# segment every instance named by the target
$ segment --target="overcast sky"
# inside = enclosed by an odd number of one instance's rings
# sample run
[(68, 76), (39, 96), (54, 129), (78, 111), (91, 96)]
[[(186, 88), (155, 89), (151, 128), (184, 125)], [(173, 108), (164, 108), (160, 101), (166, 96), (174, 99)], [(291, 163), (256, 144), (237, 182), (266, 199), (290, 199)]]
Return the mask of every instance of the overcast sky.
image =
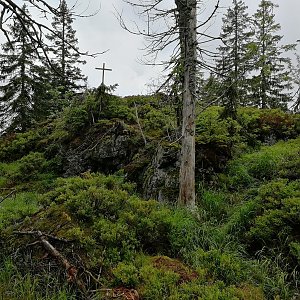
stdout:
[[(112, 68), (113, 72), (106, 72), (105, 83), (108, 85), (117, 83), (119, 86), (116, 93), (122, 96), (136, 94), (147, 93), (149, 89), (146, 84), (152, 83), (152, 79), (159, 77), (160, 72), (160, 68), (156, 67), (143, 65), (139, 61), (143, 56), (144, 52), (141, 50), (144, 46), (144, 42), (142, 38), (131, 34), (121, 28), (117, 19), (114, 14), (115, 8), (119, 11), (123, 11), (124, 19), (129, 22), (135, 18), (133, 13), (129, 6), (124, 4), (123, 0), (77, 0), (77, 5), (76, 10), (79, 13), (89, 6), (87, 13), (92, 13), (100, 8), (98, 14), (89, 18), (80, 18), (75, 21), (73, 26), (76, 30), (80, 49), (91, 53), (103, 51), (109, 49), (107, 53), (100, 55), (96, 58), (86, 58), (87, 63), (82, 68), (84, 74), (88, 76), (88, 82), (90, 87), (98, 86), (101, 82), (101, 72), (96, 70), (95, 67), (101, 67), (104, 61), (107, 67)], [(281, 34), (284, 36), (283, 43), (293, 43), (300, 38), (300, 20), (299, 16), (300, 6), (300, 0), (274, 0), (273, 2), (281, 6), (275, 10), (276, 20), (282, 25)], [(233, 2), (230, 0), (220, 0), (221, 7), (213, 22), (208, 29), (211, 34), (219, 34), (222, 23), (222, 18), (228, 7)], [(212, 10), (217, 0), (202, 0), (205, 7), (203, 18)], [(256, 10), (260, 1), (258, 0), (246, 0), (245, 2), (249, 9), (249, 15), (253, 14)], [(59, 0), (49, 0), (48, 3), (58, 6)], [(174, 0), (164, 0), (167, 5), (174, 6)], [(66, 0), (70, 7), (76, 2), (76, 0)]]
[[(98, 86), (101, 82), (101, 73), (94, 68), (97, 66), (101, 66), (104, 61), (108, 67), (113, 68), (113, 72), (107, 72), (105, 80), (107, 84), (119, 83), (117, 94), (125, 95), (145, 93), (149, 91), (148, 84), (160, 74), (160, 68), (142, 65), (139, 61), (145, 53), (141, 50), (144, 46), (143, 38), (132, 35), (121, 28), (117, 19), (114, 14), (115, 6), (119, 11), (123, 10), (123, 17), (130, 22), (134, 17), (131, 9), (120, 0), (90, 0), (90, 11), (97, 9), (101, 2), (101, 8), (99, 12), (96, 16), (90, 18), (77, 20), (74, 24), (80, 44), (81, 50), (87, 50), (91, 52), (96, 52), (111, 49), (105, 54), (101, 55), (95, 59), (87, 59), (87, 64), (82, 68), (84, 73), (88, 75), (89, 86)], [(277, 0), (273, 2), (279, 5), (275, 12), (277, 21), (282, 25), (281, 33), (284, 37), (282, 42), (286, 43), (293, 43), (300, 38), (300, 31), (299, 33), (300, 21), (299, 15), (300, 7), (300, 0)], [(214, 21), (209, 28), (210, 33), (219, 34), (222, 23), (222, 18), (228, 7), (233, 2), (230, 0), (221, 0), (221, 7)], [(249, 9), (249, 15), (253, 14), (257, 9), (260, 0), (249, 0), (245, 2)], [(207, 8), (204, 14), (208, 14), (215, 4), (216, 0), (207, 0), (203, 1)], [(82, 0), (81, 6), (76, 9), (84, 8), (84, 0)], [(170, 0), (164, 0), (172, 5), (174, 1)], [(68, 0), (71, 5), (73, 0)]]

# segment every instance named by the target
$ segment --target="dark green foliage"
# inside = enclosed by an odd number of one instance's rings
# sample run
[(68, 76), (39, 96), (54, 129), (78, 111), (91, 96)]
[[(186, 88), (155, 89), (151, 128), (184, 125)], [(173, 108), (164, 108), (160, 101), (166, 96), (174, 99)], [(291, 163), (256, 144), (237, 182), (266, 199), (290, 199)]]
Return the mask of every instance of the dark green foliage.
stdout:
[(131, 288), (134, 288), (139, 283), (138, 272), (137, 268), (132, 264), (128, 263), (121, 262), (112, 271), (115, 278), (114, 281), (114, 285), (117, 286), (123, 286)]
[(0, 175), (5, 177), (11, 182), (10, 185), (13, 185), (19, 182), (31, 180), (36, 180), (45, 167), (46, 165), (46, 161), (42, 153), (32, 152), (18, 160), (12, 164), (5, 164), (1, 163), (2, 169)]
[(41, 153), (35, 152), (31, 152), (26, 156), (22, 157), (18, 162), (19, 162), (19, 167), (20, 177), (22, 177), (24, 181), (25, 180), (29, 178), (35, 179), (38, 174), (42, 171), (45, 165), (46, 161), (43, 154)]
[(229, 184), (234, 187), (242, 186), (243, 187), (248, 187), (254, 182), (254, 178), (249, 174), (249, 170), (244, 166), (240, 164), (238, 164), (232, 163), (231, 165), (230, 163), (230, 168), (228, 173), (230, 177), (230, 179)]
[(221, 57), (221, 59), (217, 60), (217, 69), (222, 75), (219, 79), (221, 83), (218, 92), (222, 100), (222, 104), (225, 108), (224, 113), (229, 116), (236, 118), (237, 108), (240, 105), (245, 105), (247, 102), (247, 76), (252, 67), (252, 58), (253, 54), (251, 50), (251, 39), (254, 33), (251, 27), (251, 19), (247, 13), (247, 7), (243, 1), (233, 0), (232, 5), (227, 11), (227, 13), (223, 19), (223, 23), (221, 37), (224, 45), (219, 46), (218, 50)]
[(276, 293), (284, 299), (290, 299), (290, 285), (297, 285), (297, 278), (292, 276), (299, 271), (298, 254), (299, 232), (300, 224), (299, 213), (300, 203), (299, 166), (299, 138), (285, 142), (280, 142), (270, 147), (264, 147), (258, 152), (243, 155), (229, 164), (228, 183), (232, 191), (238, 189), (241, 196), (240, 205), (234, 207), (233, 212), (228, 218), (224, 225), (222, 235), (230, 234), (244, 244), (247, 248), (248, 253), (255, 254), (265, 265), (267, 273), (272, 272), (278, 283), (277, 287), (272, 285), (270, 275), (267, 276), (267, 285), (265, 290), (268, 295)]
[(67, 1), (61, 1), (56, 14), (54, 15), (52, 25), (53, 29), (53, 33), (47, 35), (47, 37), (50, 41), (51, 45), (48, 50), (53, 53), (54, 57), (51, 62), (52, 64), (51, 79), (50, 81), (53, 88), (59, 91), (61, 100), (62, 98), (65, 103), (69, 97), (69, 93), (73, 93), (85, 87), (86, 78), (82, 74), (78, 64), (83, 64), (86, 62), (80, 59), (79, 49), (77, 45), (78, 41), (76, 37), (76, 32), (72, 27), (74, 17), (72, 12), (67, 5)]
[(23, 156), (36, 149), (37, 144), (41, 137), (41, 133), (37, 130), (32, 130), (24, 133), (20, 133), (5, 135), (7, 136), (0, 137), (0, 157), (1, 161), (7, 161), (5, 162), (13, 161), (19, 159)]
[(288, 243), (298, 241), (300, 222), (299, 210), (300, 208), (300, 181), (298, 180), (290, 183), (285, 179), (280, 180), (276, 180), (262, 186), (259, 190), (258, 196), (256, 200), (260, 208), (260, 212), (255, 217), (253, 225), (247, 235), (251, 241), (251, 244), (256, 246), (261, 245), (268, 245), (268, 247), (286, 247)]
[[(262, 181), (271, 180), (280, 177), (285, 178), (298, 179), (297, 174), (299, 175), (298, 168), (299, 170), (299, 139), (300, 138), (286, 142), (279, 142), (272, 147), (263, 147), (260, 152), (250, 154), (246, 154), (230, 163), (228, 167), (228, 172), (230, 176), (232, 184), (236, 188), (240, 186), (248, 186), (252, 183), (261, 183)], [(292, 170), (296, 170), (294, 174)]]
[(206, 269), (210, 276), (226, 283), (227, 284), (235, 284), (240, 283), (245, 281), (249, 275), (249, 270), (247, 270), (247, 264), (241, 257), (237, 257), (235, 253), (227, 253), (216, 249), (210, 250), (206, 252), (200, 248), (199, 250), (195, 251), (194, 256), (193, 264), (200, 266)]
[(216, 191), (204, 190), (201, 195), (201, 198), (199, 202), (199, 206), (200, 206), (202, 210), (206, 212), (212, 222), (213, 218), (218, 221), (223, 221), (221, 220), (227, 217), (227, 210), (228, 202), (227, 204), (228, 199), (226, 199), (226, 195), (221, 193), (219, 193)]
[[(197, 208), (192, 213), (152, 200), (144, 201), (135, 193), (146, 188), (146, 178), (151, 184), (156, 175), (168, 171), (168, 181), (176, 170), (178, 146), (174, 129), (175, 119), (168, 106), (163, 107), (162, 98), (140, 96), (124, 98), (106, 94), (101, 105), (93, 91), (86, 94), (82, 102), (67, 107), (57, 118), (44, 123), (37, 130), (3, 136), (0, 142), (0, 188), (13, 188), (17, 190), (16, 198), (7, 198), (0, 205), (0, 244), (4, 257), (0, 259), (0, 292), (12, 294), (12, 298), (29, 297), (28, 289), (39, 299), (51, 299), (57, 295), (63, 299), (72, 299), (65, 287), (64, 269), (59, 266), (52, 257), (44, 257), (45, 252), (34, 236), (14, 235), (12, 231), (26, 231), (39, 230), (69, 242), (64, 242), (49, 237), (49, 241), (78, 268), (80, 276), (92, 292), (91, 298), (102, 299), (125, 288), (136, 289), (142, 299), (204, 299), (281, 299), (288, 300), (297, 295), (297, 274), (299, 266), (299, 148), (299, 117), (276, 110), (260, 110), (252, 108), (238, 108), (236, 120), (224, 116), (222, 107), (210, 107), (197, 118), (197, 145), (198, 191)], [(53, 179), (52, 171), (62, 172), (70, 162), (83, 164), (75, 177)], [(19, 271), (11, 286), (6, 279), (12, 276), (6, 269), (5, 262), (10, 253), (14, 253), (14, 267)], [(174, 203), (174, 190), (168, 191), (166, 186), (157, 185)], [(137, 120), (136, 110), (147, 142), (144, 146)], [(109, 173), (119, 170), (117, 174), (108, 176), (91, 172), (102, 169)], [(0, 199), (7, 194), (7, 190), (0, 190)], [(127, 182), (128, 178), (138, 180), (133, 184)], [(78, 300), (88, 298), (77, 293)], [(21, 278), (25, 278), (23, 292)], [(12, 292), (15, 286), (21, 291)], [(163, 150), (158, 158), (159, 149)]]
[[(60, 205), (64, 205), (73, 218), (84, 227), (87, 226), (93, 230), (93, 238), (97, 244), (108, 246), (111, 252), (106, 253), (107, 258), (112, 264), (133, 254), (140, 249), (150, 253), (169, 253), (169, 251), (176, 253), (184, 248), (188, 249), (190, 243), (195, 237), (192, 233), (192, 228), (196, 227), (195, 221), (182, 211), (174, 212), (168, 208), (161, 207), (156, 201), (142, 201), (135, 196), (131, 196), (127, 191), (132, 191), (132, 186), (123, 182), (121, 177), (111, 176), (107, 177), (100, 175), (87, 174), (88, 178), (72, 178), (64, 180), (60, 179), (57, 183), (57, 188), (44, 196), (43, 203), (49, 204), (53, 201)], [(188, 234), (182, 239), (181, 233), (186, 230)], [(126, 190), (120, 190), (122, 188)]]
[[(31, 215), (37, 212), (39, 208), (39, 201), (40, 195), (36, 192), (16, 192), (15, 195), (6, 199), (1, 203), (0, 210), (0, 230), (3, 230), (13, 222), (20, 220), (21, 222), (26, 216)], [(8, 194), (11, 190), (1, 190), (0, 199)]]
[[(272, 145), (277, 141), (282, 139), (284, 140), (296, 137), (299, 133), (299, 116), (285, 113), (279, 109), (265, 110), (246, 107), (237, 109), (237, 119), (234, 120), (230, 117), (223, 117), (224, 108), (214, 106), (199, 115), (196, 122), (196, 163), (197, 177), (206, 183), (209, 182), (213, 183), (216, 179), (214, 175), (217, 172), (223, 172), (227, 163), (231, 158), (239, 156), (246, 151), (251, 151), (263, 144)], [(236, 186), (237, 181), (246, 185), (253, 182), (251, 176), (257, 171), (262, 173), (256, 178), (270, 177), (273, 170), (273, 164), (277, 162), (272, 158), (268, 159), (268, 154), (259, 154), (259, 161), (250, 169), (241, 164), (232, 163), (230, 174), (232, 185)]]
[(217, 106), (212, 106), (197, 117), (196, 130), (197, 135), (196, 139), (198, 144), (213, 144), (214, 146), (218, 145), (230, 148), (232, 147), (239, 148), (245, 142), (250, 146), (256, 146), (262, 143), (274, 143), (279, 140), (283, 139), (284, 140), (297, 137), (300, 133), (299, 126), (300, 119), (298, 115), (288, 114), (279, 109), (272, 109), (260, 110), (256, 108), (245, 107), (237, 110), (237, 119), (235, 120), (229, 117), (225, 118), (222, 116), (224, 109)]
[(252, 97), (254, 98), (253, 104), (263, 108), (281, 108), (286, 109), (288, 101), (291, 101), (291, 96), (290, 92), (291, 88), (291, 82), (290, 71), (288, 67), (291, 59), (283, 56), (289, 50), (293, 49), (295, 45), (280, 45), (282, 38), (278, 33), (280, 29), (280, 24), (276, 23), (274, 10), (276, 6), (272, 1), (266, 0), (262, 0), (256, 13), (254, 14), (253, 19), (255, 34), (254, 40), (256, 49), (254, 69), (258, 74), (254, 76), (251, 80)]
[(234, 151), (234, 147), (241, 141), (241, 137), (239, 133), (240, 129), (238, 122), (230, 117), (226, 118), (222, 118), (221, 115), (223, 111), (223, 108), (214, 106), (210, 108), (199, 115), (196, 121), (196, 171), (198, 168), (197, 176), (200, 180), (209, 181), (213, 181), (212, 177), (215, 171), (219, 171), (223, 169), (226, 163), (232, 156)]
[(300, 119), (298, 115), (294, 114), (290, 114), (286, 113), (279, 109), (262, 109), (260, 110), (253, 108), (246, 107), (248, 108), (243, 108), (238, 111), (238, 116), (237, 120), (241, 126), (241, 133), (246, 139), (248, 144), (253, 146), (261, 142), (271, 144), (281, 139), (284, 140), (297, 137), (300, 133), (300, 129), (299, 125)]
[(202, 144), (215, 144), (226, 146), (228, 147), (236, 141), (234, 140), (239, 138), (238, 134), (240, 130), (240, 127), (237, 121), (236, 121), (231, 118), (222, 118), (221, 115), (223, 111), (223, 108), (214, 106), (199, 115), (197, 119), (196, 128), (197, 138), (196, 136), (197, 143)]
[[(10, 40), (2, 45), (3, 52), (0, 56), (1, 73), (0, 78), (3, 83), (0, 87), (1, 96), (0, 97), (0, 133), (4, 131), (23, 131), (28, 130), (35, 120), (40, 117), (38, 110), (43, 104), (43, 100), (47, 92), (43, 67), (37, 64), (37, 59), (40, 54), (37, 51), (37, 46), (34, 40), (30, 39), (30, 35), (34, 36), (34, 32), (30, 32), (30, 27), (23, 23), (14, 15), (8, 34)], [(21, 9), (28, 14), (27, 7), (24, 5)], [(43, 115), (47, 114), (47, 108), (45, 105)]]
[(24, 156), (20, 159), (12, 163), (0, 163), (0, 193), (4, 192), (3, 196), (14, 190), (17, 196), (19, 192), (24, 191), (35, 192), (40, 193), (44, 191), (49, 189), (55, 177), (51, 166), (51, 162), (47, 161), (42, 153), (38, 152), (30, 152), (29, 154)]
[(77, 106), (66, 110), (65, 115), (65, 126), (64, 126), (67, 131), (73, 133), (77, 133), (81, 130), (87, 125), (89, 120), (88, 117), (88, 113), (83, 106)]

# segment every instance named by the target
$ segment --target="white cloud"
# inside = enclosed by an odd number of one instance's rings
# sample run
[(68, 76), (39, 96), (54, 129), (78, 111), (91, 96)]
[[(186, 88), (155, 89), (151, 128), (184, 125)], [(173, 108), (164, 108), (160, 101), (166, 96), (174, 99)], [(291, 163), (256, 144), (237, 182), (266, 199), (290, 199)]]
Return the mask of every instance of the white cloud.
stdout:
[[(148, 90), (146, 85), (151, 83), (151, 78), (158, 77), (161, 73), (161, 67), (154, 67), (142, 65), (137, 61), (145, 54), (141, 49), (145, 46), (142, 38), (131, 34), (122, 29), (117, 19), (114, 14), (114, 7), (123, 12), (124, 18), (130, 22), (130, 20), (137, 19), (130, 7), (121, 0), (90, 0), (85, 2), (85, 0), (79, 0), (76, 9), (80, 14), (88, 5), (89, 9), (86, 13), (91, 13), (101, 8), (97, 15), (89, 18), (78, 18), (74, 23), (74, 27), (77, 31), (77, 36), (79, 40), (79, 46), (82, 51), (89, 51), (90, 53), (99, 52), (110, 49), (107, 53), (100, 55), (96, 58), (86, 58), (87, 64), (82, 67), (83, 71), (88, 77), (89, 86), (98, 86), (101, 82), (101, 72), (94, 69), (101, 66), (104, 61), (108, 67), (114, 70), (106, 73), (106, 84), (111, 84), (118, 83), (119, 87), (116, 92), (122, 95), (126, 95), (144, 93)], [(283, 28), (281, 32), (284, 37), (284, 43), (292, 43), (300, 39), (300, 35), (298, 31), (299, 22), (300, 1), (294, 0), (273, 0), (281, 6), (275, 11), (277, 20)], [(233, 2), (230, 0), (221, 0), (220, 6), (222, 7), (216, 17), (209, 29), (209, 33), (218, 34), (220, 30), (222, 16), (226, 9)], [(203, 13), (203, 19), (208, 15), (215, 5), (216, 0), (205, 0), (202, 5), (206, 7)], [(258, 6), (259, 0), (247, 0), (245, 1), (249, 8), (249, 14), (254, 13)], [(59, 0), (49, 0), (48, 3), (57, 7)], [(174, 0), (164, 0), (165, 5), (172, 5)], [(76, 0), (66, 0), (70, 6), (74, 4)], [(23, 1), (19, 0), (16, 2), (20, 3)]]

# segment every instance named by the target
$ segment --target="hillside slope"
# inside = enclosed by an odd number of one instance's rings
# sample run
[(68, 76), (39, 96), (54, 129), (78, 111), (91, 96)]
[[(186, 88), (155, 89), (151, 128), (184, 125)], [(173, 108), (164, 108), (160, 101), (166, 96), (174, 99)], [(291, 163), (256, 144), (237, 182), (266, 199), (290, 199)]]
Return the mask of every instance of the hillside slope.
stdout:
[(171, 108), (166, 105), (162, 114), (160, 100), (155, 98), (132, 97), (123, 100), (122, 105), (115, 105), (117, 98), (110, 99), (104, 116), (91, 116), (88, 102), (67, 110), (59, 117), (49, 121), (28, 132), (5, 135), (0, 142), (0, 186), (1, 190), (0, 217), (0, 241), (2, 250), (0, 256), (0, 293), (3, 299), (211, 299), (297, 299), (299, 294), (300, 234), (300, 158), (299, 117), (274, 110), (240, 109), (237, 120), (221, 117), (222, 108), (213, 107), (200, 114), (197, 123), (197, 210), (192, 213), (176, 207), (179, 146), (174, 125), (175, 120)]

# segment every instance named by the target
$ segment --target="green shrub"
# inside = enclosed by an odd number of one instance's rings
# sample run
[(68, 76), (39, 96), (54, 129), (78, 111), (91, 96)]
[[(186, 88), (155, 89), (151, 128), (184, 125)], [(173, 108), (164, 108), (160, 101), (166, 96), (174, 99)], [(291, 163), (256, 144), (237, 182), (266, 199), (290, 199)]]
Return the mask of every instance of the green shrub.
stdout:
[(196, 124), (196, 139), (197, 143), (202, 144), (208, 144), (227, 145), (229, 148), (233, 142), (238, 142), (240, 139), (239, 133), (240, 129), (240, 125), (234, 120), (230, 118), (221, 118), (222, 108), (214, 106), (216, 107), (211, 107), (202, 113), (197, 117)]
[(143, 299), (168, 299), (172, 293), (176, 290), (176, 288), (180, 275), (170, 270), (159, 269), (151, 265), (144, 265), (140, 270), (140, 278), (142, 287), (141, 288), (141, 292)]
[(252, 146), (259, 145), (260, 142), (271, 142), (277, 141), (281, 139), (288, 139), (297, 137), (299, 135), (300, 131), (298, 127), (299, 122), (299, 118), (295, 115), (289, 114), (278, 109), (259, 109), (250, 107), (238, 108), (238, 115), (237, 120), (241, 127), (241, 135), (244, 137), (248, 144)]
[(275, 245), (280, 241), (282, 246), (287, 238), (291, 240), (296, 237), (299, 232), (298, 228), (300, 228), (300, 217), (299, 213), (300, 207), (300, 181), (290, 182), (289, 184), (287, 180), (281, 179), (283, 180), (276, 180), (264, 185), (260, 188), (257, 200), (260, 204), (261, 208), (261, 212), (255, 217), (253, 226), (250, 229), (248, 236), (252, 241), (253, 243), (270, 246)]
[(258, 121), (258, 124), (260, 129), (260, 133), (262, 138), (274, 135), (278, 141), (278, 139), (284, 139), (293, 138), (297, 136), (296, 127), (296, 120), (294, 115), (285, 113), (279, 109), (275, 109), (269, 110), (263, 110)]
[(194, 258), (194, 267), (201, 267), (206, 269), (208, 273), (214, 280), (218, 280), (222, 281), (228, 285), (233, 284), (237, 284), (242, 282), (246, 280), (249, 275), (246, 265), (242, 258), (239, 257), (235, 254), (226, 252), (222, 252), (221, 250), (214, 249), (207, 251), (201, 249), (197, 249), (193, 254)]
[(272, 179), (277, 172), (277, 161), (276, 156), (273, 155), (268, 153), (262, 153), (262, 155), (257, 155), (255, 161), (253, 161), (253, 163), (249, 165), (249, 172), (252, 177), (254, 177), (260, 180), (265, 180)]
[(68, 131), (72, 133), (77, 133), (83, 129), (88, 123), (89, 119), (88, 113), (84, 106), (77, 106), (67, 109), (64, 115), (64, 121), (65, 123), (64, 128)]
[(1, 203), (0, 210), (0, 229), (4, 228), (12, 222), (19, 219), (30, 215), (36, 212), (39, 208), (39, 203), (40, 195), (35, 192), (17, 192), (15, 196), (8, 198)]
[(133, 288), (136, 287), (139, 282), (139, 276), (137, 268), (132, 264), (128, 263), (126, 264), (122, 262), (120, 262), (112, 271), (112, 272), (114, 276), (114, 285), (117, 286), (121, 286), (121, 285), (129, 288)]
[[(181, 286), (179, 288), (180, 293), (175, 296), (172, 295), (169, 299), (176, 300), (188, 300), (192, 299), (205, 300), (264, 300), (265, 298), (262, 289), (254, 285), (245, 284), (238, 287), (231, 286), (227, 286), (222, 282), (220, 281), (213, 284), (203, 285), (199, 284), (196, 282), (193, 284), (184, 284)], [(193, 298), (191, 298), (191, 294)]]
[(272, 146), (266, 147), (268, 146), (262, 147), (259, 151), (242, 155), (241, 157), (234, 160), (229, 163), (227, 168), (227, 172), (229, 176), (228, 180), (231, 186), (237, 189), (240, 187), (248, 187), (254, 183), (258, 184), (262, 181), (271, 180), (279, 176), (283, 178), (295, 179), (299, 178), (299, 166), (300, 160), (299, 161), (300, 138), (294, 140), (290, 140), (286, 142), (279, 142)]
[(291, 242), (289, 245), (290, 250), (293, 257), (297, 260), (298, 264), (300, 264), (300, 242)]
[(31, 178), (36, 178), (38, 174), (42, 171), (46, 163), (46, 161), (43, 154), (38, 152), (30, 152), (30, 153), (19, 160), (19, 171), (21, 175), (22, 178), (26, 180), (26, 179)]
[(0, 137), (0, 160), (3, 161), (11, 162), (15, 160), (19, 159), (23, 156), (28, 154), (31, 151), (33, 151), (38, 148), (38, 143), (42, 136), (48, 129), (40, 128), (42, 129), (31, 130), (24, 133), (19, 133), (13, 134), (6, 136)]
[(230, 235), (234, 237), (242, 238), (244, 234), (250, 227), (253, 223), (253, 221), (255, 217), (260, 210), (260, 205), (254, 200), (248, 200), (233, 209), (233, 211), (227, 223), (222, 227), (222, 232), (223, 230), (225, 235)]
[(56, 188), (43, 196), (42, 203), (49, 205), (54, 209), (63, 205), (71, 219), (79, 223), (83, 230), (88, 230), (93, 239), (100, 245), (107, 246), (106, 253), (107, 266), (110, 262), (114, 264), (123, 259), (131, 259), (133, 254), (140, 250), (150, 253), (159, 251), (164, 252), (168, 252), (170, 241), (168, 234), (169, 228), (173, 225), (169, 217), (173, 213), (170, 209), (162, 207), (155, 201), (144, 201), (130, 194), (132, 187), (119, 176), (106, 176), (98, 174), (86, 174), (85, 178), (75, 177), (77, 178), (57, 179)]
[(32, 152), (13, 163), (7, 164), (3, 164), (2, 176), (6, 177), (9, 182), (10, 180), (10, 185), (31, 180), (36, 180), (41, 173), (44, 169), (46, 165), (46, 160), (43, 154), (38, 152)]
[(279, 157), (274, 153), (270, 153), (270, 151), (265, 152), (261, 151), (250, 154), (244, 154), (241, 158), (236, 160), (229, 164), (228, 169), (228, 173), (230, 177), (231, 175), (230, 181), (232, 186), (239, 187), (237, 186), (247, 187), (254, 183), (254, 180), (265, 181), (273, 178), (277, 174), (278, 170), (278, 163)]
[(158, 110), (151, 109), (144, 117), (144, 119), (143, 121), (145, 130), (148, 131), (163, 129), (166, 124), (166, 115), (162, 112)]
[(130, 108), (128, 106), (126, 102), (122, 99), (118, 97), (114, 96), (107, 96), (109, 97), (108, 102), (108, 104), (104, 111), (102, 115), (103, 118), (111, 119), (115, 118), (120, 119), (125, 122), (132, 123), (136, 122), (136, 119), (134, 111)]
[(237, 187), (244, 187), (242, 188), (248, 187), (254, 182), (254, 178), (249, 174), (249, 170), (246, 165), (243, 164), (238, 161), (234, 161), (228, 164), (228, 172), (229, 178), (228, 182), (229, 186), (233, 187), (237, 189), (239, 188)]

